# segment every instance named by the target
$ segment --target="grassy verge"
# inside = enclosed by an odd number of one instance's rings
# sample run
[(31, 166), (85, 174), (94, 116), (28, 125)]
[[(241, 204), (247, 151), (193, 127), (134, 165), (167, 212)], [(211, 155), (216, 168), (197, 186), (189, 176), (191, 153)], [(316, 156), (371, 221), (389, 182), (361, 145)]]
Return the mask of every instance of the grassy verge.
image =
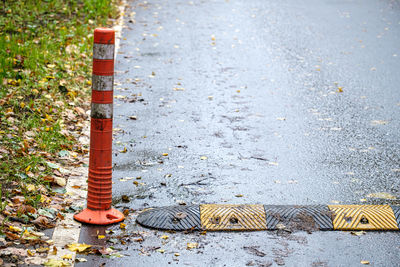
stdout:
[(56, 194), (51, 188), (52, 183), (60, 184), (58, 176), (62, 177), (61, 171), (57, 164), (63, 158), (70, 156), (78, 159), (88, 152), (88, 148), (79, 144), (78, 139), (83, 126), (82, 120), (88, 120), (84, 110), (88, 110), (91, 80), (91, 62), (93, 31), (95, 27), (111, 25), (110, 19), (118, 15), (111, 0), (7, 0), (0, 2), (0, 180), (1, 192), (0, 210), (4, 218), (17, 217), (27, 221), (37, 219), (37, 211), (50, 203), (45, 199)]

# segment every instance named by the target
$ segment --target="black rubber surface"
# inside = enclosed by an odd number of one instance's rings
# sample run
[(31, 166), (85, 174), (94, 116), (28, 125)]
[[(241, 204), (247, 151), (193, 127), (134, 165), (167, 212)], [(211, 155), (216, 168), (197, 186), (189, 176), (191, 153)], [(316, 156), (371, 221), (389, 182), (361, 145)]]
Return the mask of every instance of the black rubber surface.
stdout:
[(266, 214), (267, 228), (271, 230), (281, 229), (283, 227), (294, 230), (316, 231), (317, 230), (333, 230), (332, 218), (332, 214), (326, 205), (300, 206), (274, 205), (266, 205), (264, 206)]
[(194, 205), (192, 206), (179, 206), (163, 207), (151, 209), (143, 212), (137, 218), (137, 222), (143, 226), (153, 228), (165, 230), (175, 230), (180, 231), (192, 229), (197, 229), (198, 231), (201, 227), (200, 214), (200, 209), (198, 205)]
[(396, 219), (399, 229), (400, 229), (400, 206), (391, 206), (392, 209), (394, 213), (394, 215)]

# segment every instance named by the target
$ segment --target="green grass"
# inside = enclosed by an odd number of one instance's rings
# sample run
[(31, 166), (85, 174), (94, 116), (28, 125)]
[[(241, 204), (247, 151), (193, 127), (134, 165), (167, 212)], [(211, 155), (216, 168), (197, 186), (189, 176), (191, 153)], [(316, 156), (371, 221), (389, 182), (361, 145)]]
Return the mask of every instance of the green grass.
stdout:
[(74, 125), (78, 121), (70, 121), (64, 114), (67, 109), (72, 110), (76, 107), (88, 108), (91, 82), (91, 60), (93, 31), (95, 27), (106, 26), (110, 23), (109, 19), (117, 16), (114, 0), (8, 0), (0, 2), (0, 183), (1, 209), (13, 194), (23, 194), (28, 198), (27, 203), (38, 205), (37, 192), (26, 189), (31, 185), (47, 184), (42, 178), (47, 175), (52, 175), (52, 170), (46, 165), (46, 161), (56, 160), (59, 150), (66, 150), (84, 153), (85, 151), (77, 141), (71, 131), (79, 132), (80, 129), (68, 129), (68, 125)]

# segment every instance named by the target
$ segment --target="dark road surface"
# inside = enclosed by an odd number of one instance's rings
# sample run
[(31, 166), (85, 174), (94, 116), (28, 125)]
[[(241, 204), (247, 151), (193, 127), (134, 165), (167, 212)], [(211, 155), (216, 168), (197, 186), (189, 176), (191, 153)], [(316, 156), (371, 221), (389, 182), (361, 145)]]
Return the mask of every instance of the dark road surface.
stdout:
[[(349, 1), (310, 0), (304, 1), (229, 0), (177, 1), (131, 1), (126, 14), (126, 27), (122, 33), (121, 47), (117, 56), (114, 115), (114, 192), (115, 206), (121, 210), (126, 207), (136, 211), (151, 207), (184, 204), (223, 203), (236, 204), (400, 204), (400, 2), (387, 0)], [(76, 266), (99, 266), (103, 261), (108, 266), (260, 266), (362, 266), (361, 261), (369, 261), (371, 266), (400, 266), (400, 234), (396, 232), (369, 232), (359, 236), (346, 232), (245, 232), (169, 233), (146, 229), (134, 223), (138, 212), (132, 212), (126, 221), (126, 231), (122, 232), (117, 225), (106, 228), (116, 232), (113, 236), (126, 233), (127, 245), (115, 245), (125, 257), (112, 259), (88, 258), (88, 262)], [(105, 228), (83, 227), (80, 242), (104, 244), (105, 240), (96, 240), (96, 231), (103, 232)], [(197, 248), (187, 249), (187, 243), (197, 243)], [(130, 198), (129, 204), (121, 201), (123, 194)]]

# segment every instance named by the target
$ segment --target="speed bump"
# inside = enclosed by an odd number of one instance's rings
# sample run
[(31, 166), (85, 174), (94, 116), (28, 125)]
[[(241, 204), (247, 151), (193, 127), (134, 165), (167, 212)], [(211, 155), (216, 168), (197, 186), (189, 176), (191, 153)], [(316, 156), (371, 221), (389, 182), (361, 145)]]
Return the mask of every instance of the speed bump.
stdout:
[(176, 206), (156, 208), (150, 209), (143, 212), (139, 214), (137, 218), (137, 222), (142, 225), (147, 227), (152, 228), (164, 230), (175, 230), (179, 231), (188, 230), (197, 230), (201, 229), (200, 218), (200, 211), (198, 205), (191, 206)]
[(266, 205), (265, 209), (267, 221), (267, 228), (271, 230), (276, 230), (282, 227), (287, 227), (296, 229), (301, 230), (305, 230), (309, 231), (314, 230), (333, 230), (332, 217), (332, 213), (326, 205), (295, 206), (275, 205)]
[(208, 204), (204, 205), (200, 205), (200, 212), (202, 229), (207, 230), (223, 230), (227, 231), (232, 230), (239, 230), (243, 231), (256, 230), (266, 230), (266, 218), (264, 209), (263, 205), (227, 205)]
[(178, 231), (189, 230), (230, 231), (241, 231), (274, 230), (284, 229), (289, 231), (346, 230), (400, 230), (400, 206), (378, 205), (309, 205), (305, 206), (293, 205), (252, 205), (202, 204), (203, 205), (161, 207), (149, 209), (140, 213), (137, 218), (137, 222), (146, 227), (164, 230), (174, 230)]
[(334, 212), (334, 217), (333, 224), (334, 230), (399, 230), (398, 224), (396, 220), (395, 215), (392, 208), (388, 205), (328, 205), (329, 209)]

